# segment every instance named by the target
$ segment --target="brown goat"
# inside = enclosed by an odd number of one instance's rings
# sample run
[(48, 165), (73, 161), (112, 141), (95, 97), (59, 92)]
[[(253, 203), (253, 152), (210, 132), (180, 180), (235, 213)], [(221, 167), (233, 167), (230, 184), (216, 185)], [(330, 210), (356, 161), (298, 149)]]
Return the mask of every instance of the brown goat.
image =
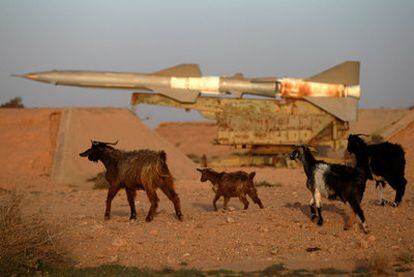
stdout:
[(168, 168), (166, 161), (166, 153), (163, 151), (156, 152), (148, 149), (135, 151), (121, 151), (109, 146), (117, 143), (109, 143), (93, 141), (91, 147), (78, 155), (82, 157), (88, 157), (89, 160), (95, 162), (101, 161), (104, 165), (106, 169), (105, 177), (110, 185), (108, 192), (106, 204), (105, 219), (110, 219), (111, 202), (121, 188), (125, 188), (129, 205), (131, 210), (130, 219), (136, 219), (135, 198), (137, 189), (141, 189), (146, 192), (151, 204), (146, 220), (148, 222), (152, 220), (158, 206), (159, 199), (156, 193), (157, 188), (160, 188), (169, 200), (173, 202), (177, 218), (181, 221), (182, 215), (180, 205), (180, 200), (173, 186), (173, 178)]
[(249, 174), (245, 172), (241, 171), (233, 172), (229, 173), (223, 172), (219, 173), (209, 168), (203, 169), (197, 169), (201, 174), (201, 182), (210, 181), (213, 185), (213, 191), (216, 193), (213, 202), (214, 209), (217, 211), (216, 201), (222, 196), (224, 197), (224, 203), (223, 207), (226, 211), (227, 205), (231, 197), (238, 197), (240, 201), (244, 204), (244, 209), (247, 209), (249, 205), (249, 202), (246, 197), (246, 193), (262, 210), (264, 207), (262, 203), (257, 194), (257, 191), (254, 185), (253, 180), (255, 172)]

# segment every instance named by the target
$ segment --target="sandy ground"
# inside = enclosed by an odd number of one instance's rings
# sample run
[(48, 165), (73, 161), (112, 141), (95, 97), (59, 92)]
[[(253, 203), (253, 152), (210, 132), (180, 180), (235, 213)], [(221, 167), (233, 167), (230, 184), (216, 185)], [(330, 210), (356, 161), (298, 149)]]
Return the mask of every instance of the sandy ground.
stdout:
[[(343, 232), (342, 228), (349, 212), (348, 207), (339, 202), (324, 202), (325, 225), (320, 227), (310, 221), (308, 207), (310, 194), (305, 187), (305, 176), (302, 169), (242, 168), (246, 171), (257, 171), (256, 181), (265, 180), (275, 185), (271, 187), (261, 187), (257, 190), (266, 208), (261, 210), (251, 201), (249, 209), (244, 211), (240, 202), (234, 197), (230, 202), (233, 211), (222, 211), (222, 201), (219, 201), (219, 212), (214, 212), (211, 204), (213, 193), (209, 184), (196, 180), (176, 181), (176, 187), (181, 199), (184, 221), (180, 222), (175, 218), (172, 205), (163, 194), (159, 191), (160, 203), (158, 213), (153, 222), (145, 223), (144, 219), (149, 206), (145, 193), (139, 191), (137, 199), (138, 220), (128, 221), (129, 209), (124, 191), (120, 192), (113, 202), (111, 221), (104, 221), (103, 216), (105, 206), (106, 190), (92, 190), (93, 184), (86, 182), (75, 184), (53, 182), (48, 177), (54, 129), (49, 117), (54, 110), (24, 110), (10, 117), (5, 111), (0, 110), (0, 164), (3, 169), (0, 173), (0, 187), (7, 189), (16, 189), (26, 194), (26, 208), (39, 211), (63, 232), (65, 247), (78, 266), (93, 266), (108, 263), (157, 268), (170, 267), (194, 267), (203, 269), (224, 268), (243, 270), (260, 269), (275, 263), (283, 263), (292, 268), (317, 268), (334, 266), (343, 269), (353, 269), (357, 263), (370, 257), (376, 253), (382, 253), (393, 260), (404, 251), (414, 253), (414, 192), (412, 185), (414, 178), (412, 163), (414, 156), (412, 145), (414, 130), (413, 125), (391, 138), (405, 147), (408, 163), (407, 170), (408, 186), (403, 203), (397, 208), (377, 206), (373, 181), (369, 182), (362, 205), (371, 231), (369, 235), (364, 234), (357, 222), (351, 230)], [(386, 199), (393, 199), (395, 193), (387, 186)], [(308, 247), (319, 247), (321, 251), (307, 252)], [(197, 144), (197, 136), (191, 141), (185, 142)], [(238, 170), (227, 167), (227, 171)]]

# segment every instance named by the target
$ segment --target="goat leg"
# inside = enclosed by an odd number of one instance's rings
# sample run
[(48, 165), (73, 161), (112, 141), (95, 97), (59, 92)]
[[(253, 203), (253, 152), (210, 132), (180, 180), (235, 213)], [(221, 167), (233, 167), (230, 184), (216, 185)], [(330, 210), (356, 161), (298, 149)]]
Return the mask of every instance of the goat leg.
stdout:
[(244, 210), (247, 210), (249, 205), (249, 203), (246, 197), (242, 195), (240, 196), (239, 197), (240, 201), (244, 204)]
[(380, 180), (376, 180), (376, 188), (379, 196), (379, 200), (378, 201), (379, 205), (385, 206), (388, 202), (388, 201), (384, 199), (383, 192), (385, 186), (385, 182)]
[(355, 212), (352, 210), (349, 217), (348, 218), (348, 219), (345, 224), (343, 229), (345, 230), (349, 230), (352, 226), (354, 222), (355, 216)]
[(310, 218), (312, 222), (317, 216), (316, 214), (315, 203), (314, 197), (312, 197), (309, 203), (310, 213)]
[(310, 218), (312, 222), (317, 216), (316, 214), (315, 203), (315, 199), (316, 198), (312, 197), (309, 203), (310, 213)]
[(105, 220), (109, 220), (110, 218), (111, 207), (111, 203), (113, 199), (116, 195), (119, 190), (120, 190), (120, 186), (118, 185), (111, 185), (109, 189), (108, 190), (107, 198), (106, 203), (106, 207), (105, 214), (104, 216)]
[(250, 197), (254, 202), (255, 203), (262, 209), (265, 207), (263, 206), (262, 202), (258, 196), (256, 191), (254, 190), (255, 191), (250, 191), (248, 194)]
[(216, 204), (216, 203), (221, 196), (221, 194), (217, 192), (215, 195), (214, 199), (213, 200), (213, 206), (215, 211), (218, 211)]
[(167, 197), (169, 200), (173, 202), (177, 218), (180, 220), (182, 220), (182, 213), (181, 211), (180, 200), (177, 193), (173, 189), (168, 186), (161, 186), (160, 188)]
[(159, 198), (158, 197), (155, 191), (151, 191), (147, 190), (147, 195), (151, 204), (149, 211), (145, 220), (148, 222), (152, 221), (154, 217), (154, 215), (157, 209), (158, 205)]
[(401, 202), (405, 192), (406, 183), (407, 183), (406, 179), (403, 177), (401, 181), (397, 183), (396, 190), (396, 194), (394, 203), (392, 203), (393, 208), (394, 207), (397, 207), (400, 203)]
[(315, 204), (317, 208), (318, 215), (318, 219), (317, 223), (319, 226), (323, 225), (322, 208), (321, 209), (322, 204), (321, 195), (319, 191), (319, 190), (316, 189), (313, 195), (313, 198), (315, 202)]
[(130, 220), (135, 220), (136, 218), (135, 198), (135, 189), (125, 188), (128, 201), (130, 208)]
[(365, 217), (363, 212), (360, 206), (360, 202), (352, 198), (349, 201), (350, 204), (355, 214), (356, 213), (360, 219), (362, 226), (362, 228), (365, 234), (367, 234), (369, 233), (368, 226), (367, 228)]
[(318, 217), (318, 219), (317, 224), (320, 226), (324, 225), (323, 224), (323, 220), (324, 222), (322, 215), (322, 209), (321, 207), (317, 207)]

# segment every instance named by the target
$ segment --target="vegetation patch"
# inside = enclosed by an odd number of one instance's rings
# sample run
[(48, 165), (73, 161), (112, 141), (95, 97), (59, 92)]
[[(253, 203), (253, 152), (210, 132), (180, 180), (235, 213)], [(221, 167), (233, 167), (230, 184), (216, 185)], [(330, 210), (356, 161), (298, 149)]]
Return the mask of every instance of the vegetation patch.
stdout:
[(16, 275), (26, 273), (31, 273), (37, 270), (43, 264), (55, 266), (60, 266), (65, 264), (66, 260), (61, 249), (62, 249), (57, 239), (58, 235), (45, 221), (36, 214), (26, 214), (22, 212), (22, 204), (23, 196), (13, 191), (0, 190), (0, 276)]
[(202, 157), (198, 156), (200, 155), (190, 153), (190, 154), (185, 155), (194, 162), (198, 164), (200, 164), (202, 160)]
[(9, 101), (0, 105), (0, 108), (24, 108), (23, 102), (21, 97), (16, 97), (9, 100)]
[(398, 257), (398, 260), (404, 263), (405, 264), (409, 264), (413, 262), (414, 260), (414, 255), (409, 252), (405, 252), (401, 253)]
[(183, 269), (176, 269), (166, 268), (159, 270), (144, 268), (130, 267), (114, 264), (107, 264), (96, 267), (80, 268), (67, 267), (69, 268), (44, 266), (38, 269), (38, 273), (44, 276), (89, 276), (95, 277), (102, 276), (152, 276), (168, 276), (177, 277), (208, 276), (206, 277), (215, 276), (231, 277), (246, 276), (317, 276), (321, 275), (326, 276), (336, 275), (340, 274), (345, 275), (351, 273), (332, 268), (322, 269), (314, 271), (311, 270), (299, 269), (292, 270), (287, 268), (281, 263), (267, 267), (263, 270), (248, 272), (227, 270), (223, 269), (204, 271), (193, 269), (181, 268)]
[(109, 188), (109, 184), (106, 179), (105, 176), (105, 171), (99, 173), (94, 177), (87, 179), (88, 182), (92, 182), (93, 184), (93, 189), (107, 189)]
[(282, 184), (280, 183), (271, 183), (265, 180), (262, 181), (256, 182), (255, 181), (255, 186), (258, 187), (282, 187)]
[(369, 259), (368, 264), (369, 271), (374, 274), (378, 274), (379, 275), (383, 274), (387, 274), (390, 267), (390, 260), (388, 256), (382, 253), (376, 253)]

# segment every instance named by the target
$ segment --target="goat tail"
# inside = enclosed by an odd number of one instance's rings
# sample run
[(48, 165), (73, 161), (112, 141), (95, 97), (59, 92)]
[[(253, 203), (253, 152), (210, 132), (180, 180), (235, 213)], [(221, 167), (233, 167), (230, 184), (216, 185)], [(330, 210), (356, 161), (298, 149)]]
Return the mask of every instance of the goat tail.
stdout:
[(166, 163), (167, 156), (165, 152), (165, 150), (164, 152), (163, 150), (159, 152), (159, 156), (161, 160), (165, 163)]
[(162, 177), (160, 178), (172, 177), (166, 161), (167, 160), (167, 156), (165, 152), (166, 151), (160, 151), (159, 154), (159, 159), (157, 160), (156, 169), (158, 176)]
[(253, 180), (254, 176), (255, 178), (256, 172), (255, 173), (254, 171), (249, 174), (249, 179), (252, 180)]

